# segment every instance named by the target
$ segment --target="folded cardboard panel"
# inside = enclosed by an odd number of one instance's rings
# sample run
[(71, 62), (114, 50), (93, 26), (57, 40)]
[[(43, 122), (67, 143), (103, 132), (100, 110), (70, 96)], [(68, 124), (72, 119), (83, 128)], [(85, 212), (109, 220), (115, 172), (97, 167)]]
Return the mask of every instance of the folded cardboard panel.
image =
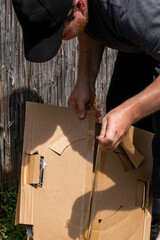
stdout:
[[(89, 239), (93, 240), (97, 239), (104, 240), (113, 240), (117, 239), (126, 240), (132, 239), (133, 240), (150, 240), (151, 208), (151, 200), (149, 203), (149, 193), (152, 170), (152, 158), (151, 149), (153, 134), (131, 127), (129, 133), (119, 147), (114, 152), (100, 152), (100, 156), (97, 158), (96, 181), (93, 196), (91, 211), (90, 228)], [(129, 154), (125, 154), (127, 147), (130, 152)], [(140, 164), (136, 163), (140, 160)]]
[[(71, 109), (34, 103), (27, 103), (26, 110), (26, 118), (24, 138), (23, 154), (19, 195), (17, 205), (16, 224), (25, 225), (33, 225), (33, 232), (34, 240), (49, 239), (72, 239), (76, 235), (79, 239), (83, 234), (83, 229), (85, 224), (85, 220), (89, 203), (89, 199), (85, 198), (85, 194), (91, 191), (93, 174), (93, 154), (95, 129), (94, 118), (94, 112), (89, 113), (86, 119), (82, 122), (78, 117), (77, 112)], [(72, 209), (74, 203), (79, 196), (83, 196), (76, 209)], [(42, 168), (41, 160), (46, 162), (44, 168)], [(74, 210), (74, 219), (71, 219), (71, 215)]]
[(50, 106), (36, 103), (27, 103), (22, 165), (21, 172), (21, 179), (19, 189), (16, 213), (16, 225), (24, 225), (32, 226), (33, 236), (34, 240), (72, 239), (111, 240), (119, 239), (120, 240), (149, 240), (151, 220), (151, 201), (149, 201), (149, 187), (151, 176), (152, 166), (151, 143), (153, 135), (147, 132), (131, 127), (129, 133), (118, 148), (113, 152), (102, 152), (99, 148), (95, 164), (93, 160), (94, 147), (95, 131), (95, 117), (93, 112), (88, 113), (84, 120), (79, 119), (76, 111), (67, 108)]

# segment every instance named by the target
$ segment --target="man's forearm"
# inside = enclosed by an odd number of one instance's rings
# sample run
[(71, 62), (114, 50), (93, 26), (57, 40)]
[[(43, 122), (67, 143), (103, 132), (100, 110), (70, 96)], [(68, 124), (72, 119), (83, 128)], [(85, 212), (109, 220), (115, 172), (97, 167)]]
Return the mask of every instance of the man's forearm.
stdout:
[(92, 111), (94, 107), (95, 95), (95, 82), (99, 68), (104, 48), (101, 44), (91, 38), (87, 35), (87, 34), (83, 33), (79, 36), (79, 43), (80, 51), (79, 58), (78, 79), (76, 84), (72, 92), (68, 101), (69, 108), (70, 107), (78, 109), (79, 116), (82, 120), (85, 117), (86, 113), (86, 109), (92, 109)]
[(135, 96), (131, 98), (122, 104), (120, 106), (121, 109), (126, 112), (130, 119), (132, 124), (136, 122), (146, 116), (158, 110), (160, 110), (160, 75), (154, 82), (141, 92)]
[(90, 37), (85, 33), (83, 31), (83, 33), (79, 35), (79, 45), (80, 49), (79, 60), (79, 65), (78, 78), (77, 83), (82, 83), (87, 82), (92, 86), (94, 86), (96, 78), (98, 73), (101, 60), (104, 48), (104, 46)]
[(134, 123), (148, 115), (159, 110), (160, 110), (160, 75), (154, 82), (141, 92), (123, 103), (106, 114), (104, 118), (103, 117), (102, 125), (101, 134), (100, 132), (99, 140), (101, 147), (104, 151), (113, 150), (115, 149), (125, 136), (128, 131), (129, 127)]

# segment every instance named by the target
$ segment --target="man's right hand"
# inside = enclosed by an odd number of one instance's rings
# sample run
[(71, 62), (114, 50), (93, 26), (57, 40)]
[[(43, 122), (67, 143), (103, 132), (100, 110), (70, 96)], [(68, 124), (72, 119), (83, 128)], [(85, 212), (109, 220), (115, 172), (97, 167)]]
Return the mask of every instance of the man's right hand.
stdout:
[[(78, 77), (77, 82), (69, 98), (68, 103), (69, 107), (75, 108), (78, 109), (79, 116), (82, 120), (86, 115), (86, 110), (88, 109), (92, 110), (96, 110), (94, 106), (95, 94), (95, 82), (97, 75), (104, 48), (100, 43), (96, 41), (84, 32), (79, 35), (78, 40), (79, 38), (79, 48), (80, 48), (78, 70)], [(100, 113), (96, 112), (96, 118), (100, 117)]]
[(81, 119), (85, 118), (86, 114), (86, 110), (88, 109), (92, 110), (96, 109), (94, 108), (95, 92), (95, 88), (90, 86), (87, 82), (83, 82), (82, 84), (76, 84), (76, 85), (71, 94), (68, 101), (68, 105), (70, 108), (74, 108), (78, 110), (79, 115), (80, 119)]

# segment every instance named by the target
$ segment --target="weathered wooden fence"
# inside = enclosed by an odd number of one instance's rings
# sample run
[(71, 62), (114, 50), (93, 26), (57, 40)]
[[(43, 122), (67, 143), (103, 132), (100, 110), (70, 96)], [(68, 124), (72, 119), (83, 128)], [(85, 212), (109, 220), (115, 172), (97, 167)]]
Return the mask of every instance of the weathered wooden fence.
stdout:
[[(25, 101), (34, 101), (63, 106), (67, 106), (67, 102), (70, 94), (75, 84), (77, 77), (78, 53), (79, 49), (77, 39), (63, 43), (59, 53), (52, 60), (45, 63), (36, 64), (26, 61), (24, 57), (23, 45), (21, 29), (13, 11), (11, 0), (0, 0), (0, 82), (0, 162), (0, 188), (2, 191), (4, 183), (8, 180), (10, 185), (17, 184), (19, 180), (21, 161), (21, 156), (23, 141), (24, 120), (25, 112)], [(103, 114), (105, 111), (105, 100), (111, 75), (113, 69), (116, 52), (110, 49), (106, 49), (103, 55), (103, 58), (98, 76), (96, 85), (97, 93), (97, 103), (102, 106)]]

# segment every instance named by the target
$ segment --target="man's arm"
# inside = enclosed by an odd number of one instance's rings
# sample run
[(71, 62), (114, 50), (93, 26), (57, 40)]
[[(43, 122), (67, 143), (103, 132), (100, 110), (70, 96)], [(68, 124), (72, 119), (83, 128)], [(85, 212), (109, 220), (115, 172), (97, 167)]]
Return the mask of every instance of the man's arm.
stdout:
[(93, 109), (93, 107), (95, 96), (95, 82), (99, 68), (104, 48), (105, 47), (90, 37), (85, 33), (84, 32), (79, 35), (79, 45), (80, 49), (79, 60), (78, 73), (78, 77), (77, 82), (74, 89), (73, 90), (68, 102), (69, 107), (76, 108), (78, 109), (79, 115), (80, 118), (84, 118), (86, 113), (86, 109)]
[(114, 109), (109, 112), (103, 119), (101, 133), (99, 137), (99, 141), (103, 150), (111, 150), (115, 149), (125, 136), (128, 131), (129, 128), (132, 124), (146, 116), (158, 110), (160, 110), (160, 75), (154, 82), (141, 92), (133, 97), (129, 99)]
[[(111, 111), (103, 118), (102, 125), (101, 133), (99, 137), (99, 142), (102, 149), (106, 151), (115, 149), (125, 136), (128, 131), (130, 126), (137, 121), (150, 114), (160, 109), (160, 75), (155, 81), (144, 90), (135, 96), (129, 99)], [(78, 79), (75, 87), (70, 97), (68, 102), (69, 106), (78, 109), (80, 118), (85, 118), (85, 113), (87, 108), (92, 109), (94, 102), (95, 87), (94, 86), (104, 48), (103, 46), (94, 40), (84, 33), (79, 36), (80, 46), (79, 68)]]

